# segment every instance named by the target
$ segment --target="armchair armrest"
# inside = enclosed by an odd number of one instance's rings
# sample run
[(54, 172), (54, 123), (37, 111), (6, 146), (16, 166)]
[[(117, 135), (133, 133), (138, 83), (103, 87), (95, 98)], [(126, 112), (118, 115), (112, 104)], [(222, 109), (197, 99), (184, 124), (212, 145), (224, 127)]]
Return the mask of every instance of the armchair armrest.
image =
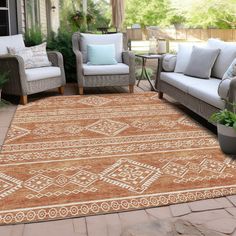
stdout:
[(132, 85), (134, 85), (136, 80), (135, 75), (135, 57), (134, 53), (133, 53), (129, 51), (123, 51), (122, 54), (122, 59), (124, 63), (125, 64), (129, 66), (130, 78), (129, 84)]
[(76, 66), (77, 76), (77, 80), (79, 87), (83, 87), (84, 82), (83, 69), (83, 58), (82, 54), (79, 50), (75, 49), (73, 49), (73, 51), (76, 57)]
[(23, 58), (19, 56), (15, 55), (3, 55), (1, 56), (0, 57), (0, 73), (9, 73), (9, 80), (5, 85), (3, 88), (3, 92), (8, 93), (6, 94), (21, 95), (27, 95), (27, 84), (25, 71)]
[(54, 66), (60, 67), (62, 75), (63, 83), (64, 86), (66, 83), (65, 75), (64, 66), (63, 56), (60, 52), (54, 51), (47, 51), (47, 53), (49, 60), (52, 64)]
[(56, 51), (47, 51), (47, 53), (49, 60), (52, 64), (54, 66), (60, 67), (64, 67), (63, 61), (63, 57), (61, 53)]

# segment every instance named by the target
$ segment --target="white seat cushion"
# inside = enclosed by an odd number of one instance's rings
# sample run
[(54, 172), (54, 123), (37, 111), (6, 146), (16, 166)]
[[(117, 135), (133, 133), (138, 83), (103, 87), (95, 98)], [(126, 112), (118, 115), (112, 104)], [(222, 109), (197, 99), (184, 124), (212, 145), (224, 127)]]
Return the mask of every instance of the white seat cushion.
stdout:
[(93, 65), (83, 64), (83, 71), (84, 75), (112, 75), (125, 74), (129, 74), (129, 66), (125, 64), (121, 63), (117, 63), (119, 64), (111, 65)]
[(196, 79), (193, 84), (188, 87), (188, 93), (194, 97), (195, 97), (211, 105), (220, 109), (224, 109), (225, 107), (225, 103), (220, 97), (218, 94), (218, 87), (221, 81), (222, 80), (212, 78), (211, 79), (203, 80), (202, 82), (202, 79)]
[(116, 57), (117, 62), (121, 63), (122, 61), (123, 42), (123, 34), (121, 33), (109, 34), (101, 35), (93, 34), (89, 34), (81, 33), (80, 48), (83, 55), (83, 61), (86, 62), (87, 62), (87, 46), (88, 44), (99, 45), (113, 44), (115, 45)]
[(213, 78), (207, 79), (203, 79), (187, 76), (183, 74), (177, 73), (172, 73), (162, 72), (161, 75), (161, 80), (191, 95), (192, 96), (197, 98), (209, 104), (218, 108), (223, 109), (225, 105), (224, 100), (223, 102), (218, 94), (218, 87), (221, 81), (221, 80)]
[(57, 77), (61, 76), (61, 71), (60, 67), (55, 67), (51, 66), (49, 67), (44, 67), (28, 69), (25, 70), (26, 75), (27, 79), (27, 81), (33, 81), (45, 79), (50, 78)]
[(167, 83), (187, 93), (188, 91), (188, 84), (189, 86), (192, 82), (192, 78), (194, 77), (187, 76), (183, 74), (179, 73), (167, 72), (162, 72), (161, 75), (161, 80), (162, 80)]
[(25, 47), (25, 46), (22, 34), (18, 34), (20, 35), (6, 36), (0, 37), (0, 55), (7, 54), (8, 52), (8, 47), (13, 47), (17, 49), (17, 50), (24, 49)]

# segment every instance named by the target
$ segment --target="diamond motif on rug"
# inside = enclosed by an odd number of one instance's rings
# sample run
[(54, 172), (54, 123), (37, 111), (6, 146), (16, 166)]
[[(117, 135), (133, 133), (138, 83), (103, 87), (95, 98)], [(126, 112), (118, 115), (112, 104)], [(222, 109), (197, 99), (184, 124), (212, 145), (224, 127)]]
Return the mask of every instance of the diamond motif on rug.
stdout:
[(69, 181), (68, 177), (62, 174), (58, 176), (54, 179), (54, 184), (59, 186), (62, 187), (63, 187), (69, 183)]
[(89, 130), (98, 133), (103, 134), (109, 136), (114, 136), (118, 134), (129, 127), (129, 125), (125, 123), (121, 122), (114, 121), (109, 119), (104, 119), (106, 120), (100, 120), (91, 125), (86, 128)]
[(11, 126), (11, 128), (8, 133), (6, 137), (6, 141), (5, 142), (7, 143), (14, 140), (18, 139), (27, 135), (30, 134), (30, 130), (25, 129), (17, 126)]
[(90, 97), (82, 98), (83, 99), (79, 100), (79, 103), (86, 104), (84, 105), (100, 106), (108, 103), (112, 101), (110, 99), (98, 96), (88, 96)]
[(53, 179), (52, 179), (49, 177), (45, 176), (41, 174), (40, 174), (38, 175), (37, 175), (31, 178), (24, 183), (24, 185), (25, 187), (34, 191), (39, 192), (43, 190), (53, 184)]
[(203, 171), (204, 170), (211, 171), (216, 173), (220, 173), (225, 169), (225, 165), (224, 163), (213, 160), (205, 159), (200, 165)]
[(0, 173), (0, 199), (1, 199), (11, 194), (22, 187), (22, 181), (20, 181), (16, 179), (6, 175), (2, 173)]
[(113, 184), (133, 192), (140, 193), (144, 192), (154, 181), (158, 179), (161, 174), (158, 168), (153, 167), (149, 165), (144, 164), (128, 159), (120, 159), (113, 165), (104, 171), (101, 175), (101, 179), (106, 182)]
[(166, 164), (162, 169), (163, 173), (174, 176), (181, 178), (182, 177), (188, 172), (188, 168), (185, 167), (185, 166), (172, 162), (170, 162)]
[(93, 183), (97, 180), (98, 180), (98, 176), (97, 175), (84, 170), (82, 170), (80, 171), (71, 177), (70, 180), (71, 182), (83, 187), (87, 187)]

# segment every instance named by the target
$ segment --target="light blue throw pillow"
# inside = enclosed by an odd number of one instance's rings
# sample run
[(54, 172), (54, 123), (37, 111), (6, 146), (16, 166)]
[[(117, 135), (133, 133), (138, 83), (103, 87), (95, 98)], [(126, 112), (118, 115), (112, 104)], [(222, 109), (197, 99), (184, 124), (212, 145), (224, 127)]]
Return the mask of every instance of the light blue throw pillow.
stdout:
[(115, 58), (116, 53), (115, 50), (115, 46), (114, 44), (104, 45), (95, 45), (89, 44), (88, 46), (87, 44), (88, 59), (88, 63), (86, 64), (95, 65), (112, 65), (117, 64), (117, 62)]

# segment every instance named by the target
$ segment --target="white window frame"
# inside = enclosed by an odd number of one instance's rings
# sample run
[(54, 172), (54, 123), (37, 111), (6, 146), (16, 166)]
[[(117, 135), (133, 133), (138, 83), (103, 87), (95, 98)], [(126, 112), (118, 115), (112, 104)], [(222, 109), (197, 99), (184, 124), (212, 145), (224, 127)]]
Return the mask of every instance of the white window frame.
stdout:
[(10, 36), (11, 34), (11, 28), (10, 15), (10, 11), (9, 0), (6, 0), (7, 6), (8, 7), (0, 7), (0, 10), (3, 10), (8, 11), (8, 30)]

